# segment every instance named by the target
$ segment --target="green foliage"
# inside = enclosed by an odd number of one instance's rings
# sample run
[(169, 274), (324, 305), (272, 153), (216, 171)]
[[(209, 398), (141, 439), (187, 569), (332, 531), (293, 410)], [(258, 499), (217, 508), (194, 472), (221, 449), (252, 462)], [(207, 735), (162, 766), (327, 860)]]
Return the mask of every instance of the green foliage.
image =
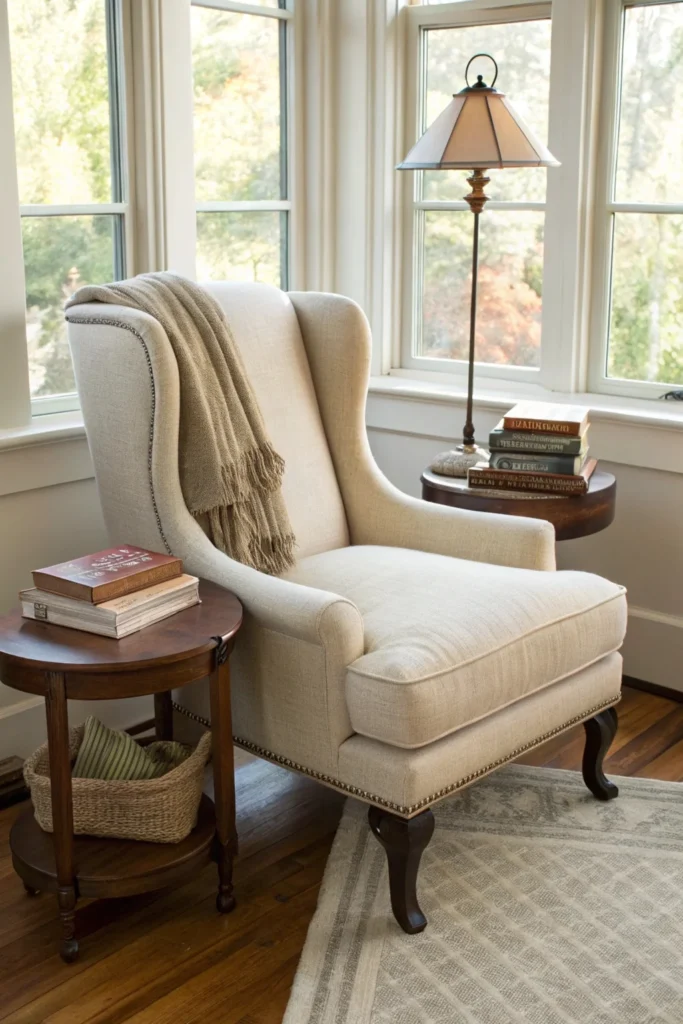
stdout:
[[(21, 201), (27, 204), (111, 203), (110, 125), (105, 0), (9, 0), (10, 32), (16, 144)], [(63, 302), (81, 283), (111, 280), (113, 276), (113, 218), (109, 216), (23, 217), (22, 228), (27, 299), (27, 331), (32, 394), (39, 396), (73, 391), (74, 382), (63, 314)]]
[[(198, 7), (192, 7), (195, 160), (197, 200), (206, 202), (279, 199), (286, 194), (286, 183), (282, 180), (280, 66), (281, 26), (274, 20)], [(280, 264), (281, 234), (286, 214), (259, 212), (198, 213), (197, 222), (197, 269), (199, 279), (252, 280), (281, 285), (285, 268)]]
[(61, 311), (63, 301), (82, 283), (110, 280), (113, 274), (112, 247), (112, 217), (103, 216), (83, 216), (24, 218), (22, 222), (22, 232), (26, 269), (27, 306), (43, 309), (55, 304)]
[(111, 280), (114, 275), (113, 261), (112, 216), (24, 217), (22, 226), (27, 296), (27, 327), (33, 375), (33, 393), (37, 396), (68, 392), (75, 389), (62, 303), (83, 284)]
[(281, 220), (286, 219), (286, 214), (269, 211), (232, 213), (198, 213), (197, 218), (197, 255), (198, 263), (210, 268), (212, 276), (217, 280), (230, 279), (248, 280), (280, 286), (280, 264)]
[[(194, 139), (197, 198), (199, 202), (280, 199), (285, 185), (281, 181), (280, 150), (281, 135), (280, 56), (280, 26), (275, 20), (193, 6), (191, 11), (194, 79)], [(226, 220), (225, 240), (230, 245), (231, 227)]]

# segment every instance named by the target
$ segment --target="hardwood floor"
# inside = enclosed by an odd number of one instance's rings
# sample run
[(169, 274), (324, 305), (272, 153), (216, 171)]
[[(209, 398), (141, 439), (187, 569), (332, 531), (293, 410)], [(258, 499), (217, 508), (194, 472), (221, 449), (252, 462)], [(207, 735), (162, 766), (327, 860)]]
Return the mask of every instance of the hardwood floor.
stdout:
[[(82, 953), (76, 963), (66, 967), (57, 955), (58, 929), (54, 896), (28, 897), (13, 871), (7, 844), (9, 827), (23, 805), (0, 812), (0, 1020), (5, 1024), (154, 1024), (280, 1024), (343, 802), (342, 797), (312, 781), (257, 760), (248, 759), (237, 769), (240, 855), (236, 871), (237, 910), (226, 918), (215, 913), (216, 874), (211, 867), (174, 892), (127, 899), (80, 903), (76, 918)], [(683, 781), (683, 705), (628, 688), (620, 707), (620, 727), (606, 765), (610, 773)], [(580, 726), (519, 759), (522, 763), (574, 769), (580, 767), (584, 729)]]

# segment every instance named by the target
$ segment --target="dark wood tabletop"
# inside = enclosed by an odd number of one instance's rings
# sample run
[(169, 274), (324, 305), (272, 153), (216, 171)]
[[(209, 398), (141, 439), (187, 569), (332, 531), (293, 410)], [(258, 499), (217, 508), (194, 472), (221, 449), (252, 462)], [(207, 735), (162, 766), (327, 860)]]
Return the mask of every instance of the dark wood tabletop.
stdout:
[(20, 610), (16, 609), (0, 618), (0, 678), (8, 685), (20, 691), (41, 695), (45, 695), (45, 670), (64, 673), (67, 699), (113, 699), (165, 691), (182, 684), (189, 674), (201, 679), (200, 666), (209, 663), (218, 636), (228, 643), (239, 629), (242, 619), (242, 606), (232, 593), (209, 581), (200, 580), (199, 589), (200, 603), (121, 639), (115, 639), (45, 622), (22, 618)]
[(200, 579), (199, 591), (202, 602), (121, 639), (111, 638), (45, 622), (23, 618), (18, 608), (0, 618), (0, 667), (6, 658), (24, 665), (49, 664), (54, 671), (117, 672), (140, 668), (153, 661), (158, 666), (204, 653), (214, 647), (211, 638), (219, 635), (228, 640), (238, 631), (242, 618), (242, 606), (234, 594), (211, 582)]
[(616, 504), (616, 478), (610, 473), (597, 469), (590, 479), (588, 492), (584, 495), (549, 495), (530, 493), (491, 491), (469, 488), (466, 479), (439, 475), (428, 469), (421, 474), (422, 496), (427, 501), (470, 510), (543, 519), (553, 524), (558, 541), (583, 537), (604, 530), (614, 520)]

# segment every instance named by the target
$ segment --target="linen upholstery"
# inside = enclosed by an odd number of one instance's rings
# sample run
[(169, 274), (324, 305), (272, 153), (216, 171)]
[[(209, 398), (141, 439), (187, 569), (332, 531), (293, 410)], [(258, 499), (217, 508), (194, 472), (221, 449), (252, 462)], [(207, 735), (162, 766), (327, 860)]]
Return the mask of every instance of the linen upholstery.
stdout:
[(342, 745), (339, 752), (339, 778), (346, 785), (378, 795), (393, 804), (392, 808), (408, 818), (448, 795), (450, 788), (467, 784), (525, 750), (562, 731), (567, 723), (574, 723), (604, 707), (618, 702), (621, 687), (622, 657), (615, 653), (549, 688), (540, 691), (447, 737), (416, 750), (406, 750), (355, 734)]
[(540, 520), (479, 513), (426, 503), (397, 490), (379, 470), (370, 451), (365, 424), (366, 393), (370, 366), (371, 338), (367, 319), (357, 304), (342, 296), (296, 292), (290, 294), (299, 322), (327, 437), (345, 505), (352, 544), (380, 544), (392, 547), (404, 547), (491, 563), (546, 570), (555, 569), (555, 535), (553, 525)]
[[(235, 591), (245, 607), (245, 622), (232, 658), (234, 733), (243, 744), (274, 760), (309, 772), (330, 785), (354, 786), (382, 764), (365, 800), (391, 801), (402, 777), (429, 767), (432, 791), (452, 784), (458, 767), (451, 755), (425, 760), (432, 747), (454, 752), (460, 735), (484, 725), (480, 723), (418, 750), (402, 749), (354, 734), (346, 699), (347, 667), (366, 654), (364, 620), (354, 602), (333, 590), (266, 575), (228, 558), (214, 547), (184, 506), (178, 476), (178, 369), (163, 329), (150, 316), (125, 308), (88, 305), (69, 309), (69, 339), (105, 520), (113, 543), (129, 542), (178, 555), (188, 570)], [(223, 305), (262, 410), (268, 432), (287, 465), (282, 489), (299, 544), (299, 559), (352, 544), (382, 544), (527, 569), (554, 569), (553, 529), (537, 520), (473, 513), (426, 504), (401, 493), (384, 479), (369, 453), (363, 415), (369, 361), (367, 324), (357, 305), (342, 297), (296, 294), (292, 301), (276, 289), (253, 285), (210, 285), (210, 289)], [(597, 704), (590, 667), (491, 716), (491, 721), (515, 712), (514, 726), (527, 734), (553, 720), (556, 729), (566, 726), (565, 712), (589, 718)], [(490, 751), (478, 743), (469, 756), (482, 767), (490, 762)], [(206, 687), (200, 686), (194, 696), (196, 710), (208, 714)], [(611, 672), (610, 685), (609, 703), (616, 703), (619, 693), (617, 673)], [(572, 701), (559, 700), (560, 693), (572, 691)], [(515, 735), (508, 735), (508, 749), (514, 749)]]
[(162, 325), (179, 367), (180, 407), (178, 450), (181, 485), (186, 506), (194, 517), (204, 516), (213, 544), (233, 558), (270, 574), (279, 574), (294, 564), (294, 538), (281, 491), (284, 464), (267, 437), (261, 413), (222, 307), (207, 290), (188, 279), (169, 272), (144, 274), (118, 283), (82, 286), (66, 303), (66, 309), (83, 303), (100, 302), (144, 310)]
[(207, 283), (205, 287), (223, 307), (265, 422), (266, 432), (286, 464), (282, 492), (297, 541), (296, 557), (349, 544), (349, 537), (344, 506), (329, 450), (296, 314), (286, 294), (275, 288), (253, 284)]
[(354, 545), (302, 559), (285, 577), (298, 583), (336, 592), (354, 603), (362, 616), (365, 638), (364, 655), (349, 665), (346, 675), (346, 699), (353, 731), (400, 747), (415, 748), (430, 743), (575, 672), (619, 648), (626, 628), (626, 606), (623, 589), (595, 575), (578, 572), (540, 573), (532, 570), (484, 564), (399, 548)]

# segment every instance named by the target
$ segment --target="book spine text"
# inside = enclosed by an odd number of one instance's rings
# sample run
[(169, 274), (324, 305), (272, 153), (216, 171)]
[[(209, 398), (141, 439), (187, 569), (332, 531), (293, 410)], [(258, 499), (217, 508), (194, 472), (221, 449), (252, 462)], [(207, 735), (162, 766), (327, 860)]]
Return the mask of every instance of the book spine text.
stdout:
[(566, 456), (544, 457), (537, 455), (531, 455), (525, 456), (512, 453), (500, 453), (492, 452), (490, 464), (491, 468), (510, 471), (544, 473), (567, 475), (574, 475), (580, 467), (580, 459), (573, 456)]
[(547, 421), (532, 419), (521, 419), (515, 418), (511, 419), (507, 417), (504, 420), (504, 426), (506, 430), (517, 430), (534, 432), (564, 434), (576, 437), (579, 433), (580, 426), (578, 423), (557, 421)]
[(580, 476), (559, 477), (527, 472), (518, 473), (512, 472), (479, 470), (471, 469), (468, 473), (468, 486), (472, 488), (526, 491), (534, 491), (542, 493), (573, 494), (582, 494), (586, 492), (587, 486), (586, 480)]
[(508, 451), (577, 456), (581, 451), (582, 442), (579, 437), (553, 438), (549, 435), (544, 436), (529, 433), (525, 438), (521, 433), (509, 437), (499, 433), (491, 433), (489, 440), (489, 446), (492, 451)]

